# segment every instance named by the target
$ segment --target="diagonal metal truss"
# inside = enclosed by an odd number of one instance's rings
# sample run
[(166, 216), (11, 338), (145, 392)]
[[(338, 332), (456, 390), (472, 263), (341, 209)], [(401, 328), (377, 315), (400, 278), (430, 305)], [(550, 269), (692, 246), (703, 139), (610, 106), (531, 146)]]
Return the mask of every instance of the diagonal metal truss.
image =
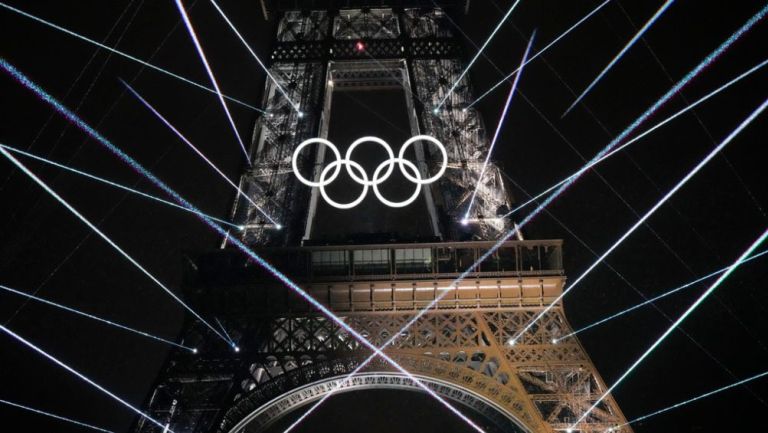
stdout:
[[(556, 340), (572, 332), (561, 305), (556, 305), (520, 338), (513, 340), (532, 318), (556, 300), (564, 285), (561, 241), (512, 241), (472, 268), (459, 285), (453, 281), (477, 261), (513, 223), (502, 218), (513, 202), (494, 163), (479, 178), (489, 143), (481, 114), (469, 107), (473, 89), (465, 76), (438, 112), (433, 111), (464, 69), (460, 46), (452, 35), (444, 11), (417, 1), (392, 1), (403, 8), (382, 7), (379, 0), (369, 8), (344, 9), (331, 0), (319, 7), (315, 0), (262, 1), (264, 13), (281, 13), (269, 71), (298, 107), (294, 107), (273, 82), (266, 83), (262, 104), (267, 113), (259, 119), (253, 133), (251, 151), (253, 165), (240, 179), (241, 188), (283, 226), (272, 226), (248, 201), (237, 199), (231, 217), (245, 230), (229, 234), (241, 238), (378, 347), (397, 336), (385, 351), (437, 393), (492, 422), (491, 432), (564, 432), (607, 388), (575, 336)], [(198, 355), (179, 350), (171, 354), (145, 406), (148, 413), (178, 433), (262, 433), (282, 417), (340, 387), (344, 393), (373, 387), (416, 391), (414, 384), (377, 358), (349, 383), (342, 380), (370, 355), (345, 330), (315, 312), (254, 265), (228, 250), (226, 238), (220, 251), (200, 258), (190, 271), (185, 293), (196, 308), (217, 319), (242, 351), (223, 346), (202, 324), (191, 321), (184, 328), (182, 343), (199, 349)], [(446, 145), (450, 166), (443, 178), (423, 193), (440, 242), (431, 243), (300, 246), (313, 214), (312, 193), (295, 179), (290, 166), (293, 149), (305, 139), (323, 134), (328, 122), (331, 86), (377, 88), (402, 86), (408, 98), (412, 132), (432, 135)], [(631, 433), (618, 406), (610, 395), (575, 429), (579, 433)], [(417, 156), (420, 169), (434, 173), (439, 157), (425, 147)], [(304, 154), (298, 165), (310, 175), (323, 155)], [(442, 293), (446, 296), (406, 331), (401, 328)], [(467, 225), (461, 224), (472, 190), (479, 184), (478, 195)], [(162, 432), (158, 427), (138, 420), (134, 430), (138, 433)]]

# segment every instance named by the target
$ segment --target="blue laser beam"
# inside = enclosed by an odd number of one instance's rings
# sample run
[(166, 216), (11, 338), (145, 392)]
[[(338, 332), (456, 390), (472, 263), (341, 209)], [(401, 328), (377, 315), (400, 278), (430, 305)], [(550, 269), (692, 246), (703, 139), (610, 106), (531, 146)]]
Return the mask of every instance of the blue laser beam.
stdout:
[[(136, 57), (106, 45), (58, 25), (11, 6), (4, 3), (0, 2), (1, 7), (30, 19), (71, 36), (99, 47), (122, 57), (140, 64), (154, 70), (206, 91), (216, 94), (215, 90), (189, 79), (160, 67), (154, 65)], [(236, 98), (230, 96), (224, 95), (225, 98), (238, 104), (261, 113), (265, 113), (265, 111)]]
[[(559, 342), (573, 336), (631, 312), (659, 300), (689, 288), (701, 282), (723, 273), (727, 271), (731, 267), (725, 267), (665, 292), (657, 296), (623, 310), (592, 323), (570, 333), (556, 339), (555, 342)], [(768, 254), (767, 250), (749, 257), (738, 264), (746, 263)]]
[[(638, 358), (600, 397), (588, 410), (584, 412), (570, 428), (572, 429), (589, 415), (604, 399), (611, 392), (630, 375), (670, 334), (712, 293), (735, 271), (743, 261), (755, 251), (768, 237), (768, 229), (766, 229), (734, 263), (731, 267), (718, 278), (669, 328)], [(760, 106), (763, 108), (768, 104), (768, 100)]]
[(105, 429), (66, 417), (49, 412), (27, 406), (17, 403), (6, 400), (0, 399), (0, 404), (3, 404), (45, 416), (63, 421), (82, 427), (90, 429), (107, 433), (114, 433), (113, 431)]
[(288, 94), (288, 92), (279, 84), (278, 80), (274, 77), (270, 71), (240, 33), (215, 0), (209, 0), (210, 2), (249, 52), (259, 65), (264, 71), (268, 77), (291, 105), (295, 111), (300, 112), (300, 108), (299, 104), (293, 101)]
[(195, 348), (190, 347), (144, 332), (85, 312), (42, 298), (14, 289), (4, 285), (0, 284), (0, 289), (21, 296), (43, 303), (47, 305), (73, 313), (126, 331), (167, 344), (187, 350), (193, 353), (197, 352)]
[(514, 214), (520, 210), (537, 201), (553, 190), (571, 180), (576, 178), (594, 166), (616, 154), (627, 147), (654, 132), (658, 129), (691, 110), (757, 71), (768, 65), (768, 58), (746, 71), (724, 84), (660, 122), (625, 143), (599, 158), (590, 162), (569, 176), (554, 184), (535, 196), (518, 206), (503, 216), (502, 218), (506, 218)]
[(128, 408), (140, 416), (163, 428), (165, 426), (142, 411), (89, 378), (32, 343), (4, 326), (0, 324), (0, 330), (25, 345), (69, 372), (77, 377)]
[(160, 113), (132, 87), (124, 80), (120, 79), (121, 82), (134, 97), (135, 97), (161, 121), (211, 167), (231, 186), (236, 190), (239, 195), (243, 197), (249, 202), (268, 220), (279, 230), (282, 226), (276, 221), (263, 209), (257, 204), (239, 187), (229, 179), (229, 177), (225, 174), (204, 154)]
[(464, 223), (468, 219), (478, 191), (482, 182), (484, 176), (492, 153), (500, 133), (514, 94), (517, 88), (518, 83), (522, 73), (522, 68), (526, 61), (536, 35), (536, 30), (534, 30), (521, 60), (520, 67), (517, 69), (521, 71), (516, 75), (507, 98), (496, 129), (489, 147), (477, 181), (476, 186), (472, 194), (464, 216)]
[[(62, 169), (85, 177), (126, 191), (140, 196), (149, 199), (192, 213), (197, 213), (197, 212), (184, 207), (169, 201), (132, 188), (97, 176), (59, 163), (19, 149), (0, 143), (0, 147), (4, 148), (7, 150), (24, 156)], [(242, 230), (242, 226), (234, 224), (228, 221), (214, 217), (208, 214), (202, 214), (207, 217), (222, 224), (229, 226), (238, 230)]]
[(437, 111), (443, 106), (445, 102), (480, 56), (484, 50), (500, 29), (505, 21), (507, 20), (521, 0), (516, 0), (502, 18), (475, 55), (470, 61), (442, 99), (434, 110)]
[(757, 374), (739, 381), (719, 388), (697, 396), (675, 404), (653, 412), (633, 419), (617, 426), (614, 428), (617, 428), (631, 424), (659, 415), (717, 394), (745, 384), (762, 378), (768, 376), (768, 371)]
[(176, 5), (184, 22), (201, 60), (210, 79), (218, 97), (224, 111), (249, 166), (251, 165), (249, 155), (232, 116), (208, 61), (202, 47), (191, 21), (181, 0), (175, 0)]
[(553, 308), (572, 290), (594, 269), (609, 255), (619, 246), (638, 228), (663, 205), (707, 164), (712, 159), (723, 149), (768, 106), (768, 99), (759, 106), (743, 121), (729, 135), (692, 169), (614, 243), (578, 277), (564, 290), (545, 308), (536, 315), (511, 341), (515, 342), (524, 334), (540, 319)]
[(643, 26), (637, 32), (615, 57), (614, 57), (598, 75), (574, 101), (565, 111), (561, 117), (561, 118), (565, 116), (585, 97), (606, 74), (621, 58), (643, 35), (658, 19), (674, 2), (676, 0), (667, 0)]
[(469, 108), (473, 106), (503, 84), (529, 63), (537, 58), (554, 45), (586, 21), (613, 0), (605, 0), (588, 14), (562, 33), (543, 48), (530, 57), (529, 59), (517, 68), (500, 80), (484, 93), (469, 104), (466, 108)]
[[(279, 281), (295, 292), (319, 311), (347, 332), (364, 346), (373, 351), (394, 368), (410, 379), (418, 386), (474, 429), (482, 433), (484, 430), (400, 365), (393, 359), (374, 345), (342, 319), (337, 316), (325, 306), (316, 300), (289, 278), (252, 250), (236, 237), (231, 237), (227, 231), (213, 221), (198, 212), (197, 216), (206, 224), (228, 240), (251, 260), (262, 267)], [(118, 148), (97, 131), (64, 106), (4, 59), (0, 58), (0, 66), (26, 87), (35, 93), (39, 98), (53, 107), (56, 111), (113, 153), (135, 170), (168, 194), (180, 204), (191, 209), (197, 210), (193, 205), (131, 157)], [(203, 321), (215, 334), (226, 340), (222, 335), (207, 322)], [(0, 152), (7, 153), (4, 149), (0, 148)], [(239, 350), (238, 346), (233, 346), (235, 350)]]

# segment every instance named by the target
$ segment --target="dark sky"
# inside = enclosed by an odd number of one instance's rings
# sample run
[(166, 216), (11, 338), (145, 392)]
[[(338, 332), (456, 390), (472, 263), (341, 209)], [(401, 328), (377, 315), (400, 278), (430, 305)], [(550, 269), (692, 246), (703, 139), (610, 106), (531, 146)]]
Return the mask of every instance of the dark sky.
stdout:
[[(765, 4), (759, 1), (718, 2), (678, 0), (572, 113), (560, 120), (563, 111), (663, 1), (615, 0), (598, 15), (526, 68), (520, 82), (521, 95), (514, 97), (494, 158), (525, 191), (538, 192), (576, 169), (600, 149)], [(243, 167), (241, 154), (216, 97), (9, 12), (0, 9), (0, 54), (55, 96), (200, 208), (214, 215), (227, 216), (233, 196), (231, 189), (131, 96), (125, 94), (117, 78), (128, 80), (233, 179)], [(768, 120), (763, 114), (607, 260), (616, 272), (601, 264), (564, 302), (569, 319), (575, 329), (642, 300), (631, 286), (651, 296), (730, 264), (768, 225), (764, 150)], [(0, 163), (0, 283), (170, 338), (178, 334), (183, 311), (168, 297), (7, 161)], [(768, 96), (768, 72), (761, 71), (648, 137), (586, 176), (525, 229), (527, 238), (565, 238), (565, 269), (573, 280), (604, 251), (670, 188)], [(676, 331), (614, 394), (629, 419), (768, 369), (768, 299), (764, 258), (742, 267), (683, 326), (689, 337)], [(169, 287), (179, 288), (185, 258), (216, 247), (218, 237), (189, 215), (30, 161), (29, 166)], [(23, 306), (18, 296), (0, 294), (0, 321), (134, 404), (142, 403), (167, 353), (167, 347), (33, 303)], [(208, 80), (172, 1), (14, 1), (10, 4), (203, 83)], [(0, 76), (0, 141), (154, 193), (159, 192), (10, 78)], [(135, 415), (8, 337), (0, 337), (0, 398), (28, 404), (117, 431), (126, 431)], [(537, 27), (536, 51), (598, 4), (597, 0), (524, 0), (487, 49), (488, 59), (482, 57), (469, 74), (478, 93), (519, 62), (528, 35)], [(636, 432), (719, 432), (763, 425), (768, 403), (768, 379), (637, 424)], [(205, 0), (198, 0), (191, 15), (224, 92), (255, 104), (260, 101), (265, 75)], [(669, 325), (657, 309), (645, 308), (581, 335), (581, 340), (606, 382), (612, 383)], [(653, 124), (768, 57), (768, 22), (761, 22), (651, 119)], [(276, 23), (263, 21), (257, 1), (220, 1), (252, 46), (266, 58)], [(476, 1), (467, 16), (455, 16), (463, 31), (480, 45), (512, 1)], [(31, 431), (82, 431), (66, 424), (0, 406), (0, 419), (16, 421)], [(665, 314), (676, 318), (706, 286), (700, 285), (657, 304)], [(506, 93), (503, 88), (478, 105), (490, 130), (496, 124)], [(231, 104), (240, 134), (249, 136), (256, 114)], [(463, 38), (468, 58), (475, 50)]]

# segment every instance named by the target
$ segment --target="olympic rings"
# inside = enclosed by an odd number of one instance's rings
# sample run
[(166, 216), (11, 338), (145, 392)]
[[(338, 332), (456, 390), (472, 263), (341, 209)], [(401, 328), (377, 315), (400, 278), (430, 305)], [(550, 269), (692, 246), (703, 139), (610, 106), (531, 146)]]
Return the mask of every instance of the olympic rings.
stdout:
[[(426, 135), (417, 135), (407, 140), (402, 146), (396, 158), (390, 145), (383, 139), (371, 136), (362, 137), (356, 140), (349, 146), (343, 159), (337, 147), (328, 140), (320, 138), (313, 138), (306, 140), (297, 146), (292, 157), (292, 167), (295, 175), (301, 183), (311, 187), (319, 187), (321, 195), (328, 204), (339, 209), (351, 209), (360, 204), (366, 197), (369, 187), (373, 187), (373, 192), (380, 202), (388, 207), (399, 208), (408, 206), (418, 198), (423, 185), (434, 183), (445, 173), (448, 165), (448, 156), (444, 145), (434, 137)], [(315, 143), (319, 143), (329, 148), (336, 158), (321, 171), (317, 182), (307, 179), (300, 174), (297, 163), (299, 154), (305, 147)], [(434, 175), (426, 179), (421, 178), (421, 173), (416, 164), (404, 158), (408, 146), (422, 140), (435, 145), (440, 151), (442, 155), (442, 162), (440, 170)], [(344, 166), (351, 179), (363, 187), (361, 194), (354, 200), (348, 203), (338, 203), (329, 197), (325, 188), (335, 180), (340, 173), (341, 166)], [(404, 177), (416, 185), (414, 192), (410, 197), (405, 200), (398, 202), (391, 201), (384, 197), (379, 190), (379, 186), (389, 178), (393, 171), (396, 164)], [(371, 180), (362, 165), (351, 159), (352, 154), (357, 147), (365, 142), (371, 142), (382, 146), (389, 157), (375, 169)]]

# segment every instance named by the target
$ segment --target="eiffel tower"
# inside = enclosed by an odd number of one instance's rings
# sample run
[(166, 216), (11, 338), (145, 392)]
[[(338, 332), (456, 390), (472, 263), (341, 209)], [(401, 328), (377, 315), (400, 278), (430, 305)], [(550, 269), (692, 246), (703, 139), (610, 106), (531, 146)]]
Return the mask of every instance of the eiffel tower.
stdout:
[[(505, 242), (481, 263), (475, 264), (515, 224), (504, 216), (512, 204), (498, 167), (491, 162), (482, 173), (489, 142), (480, 114), (468, 105), (473, 93), (467, 76), (450, 92), (465, 66), (461, 47), (446, 13), (466, 12), (470, 1), (260, 0), (265, 18), (279, 22), (269, 69), (274, 81), (267, 80), (262, 103), (266, 113), (257, 120), (250, 149), (252, 166), (242, 174), (240, 185), (249, 198), (235, 200), (231, 216), (244, 230), (231, 232), (378, 347), (397, 336), (384, 351), (433, 391), (482, 424), (487, 432), (566, 432), (607, 388), (576, 337), (560, 338), (572, 332), (559, 303), (518, 339), (519, 331), (561, 294), (565, 282), (561, 240), (525, 240), (521, 236)], [(336, 388), (345, 393), (374, 389), (423, 392), (414, 382), (377, 357), (350, 381), (343, 380), (370, 355), (370, 351), (263, 269), (229, 247), (228, 237), (217, 251), (201, 256), (190, 269), (184, 294), (199, 312), (216, 319), (237, 348), (227, 347), (200, 323), (189, 320), (183, 332), (183, 344), (198, 348), (198, 353), (172, 352), (145, 404), (145, 410), (175, 433), (251, 433), (272, 431)], [(336, 210), (317, 189), (300, 182), (292, 168), (294, 150), (305, 140), (318, 137), (334, 141), (342, 152), (358, 137), (378, 134), (391, 144), (425, 133), (446, 146), (448, 168), (438, 181), (421, 188), (414, 203), (404, 208), (389, 208), (370, 194), (356, 209)], [(573, 429), (577, 432), (632, 432), (615, 401), (610, 395)], [(316, 182), (331, 159), (325, 146), (309, 146), (295, 159), (301, 175)], [(409, 157), (424, 180), (440, 169), (442, 154), (427, 142), (416, 142)], [(356, 197), (361, 187), (339, 181), (339, 186), (327, 188), (336, 201)], [(401, 195), (415, 184), (393, 176), (392, 187), (381, 193)], [(163, 429), (139, 418), (134, 427), (136, 433), (159, 432)], [(439, 301), (408, 329), (402, 327), (438, 297)], [(379, 154), (357, 150), (362, 167)], [(473, 190), (479, 185), (470, 216), (465, 216)], [(453, 282), (468, 270), (461, 283)]]

